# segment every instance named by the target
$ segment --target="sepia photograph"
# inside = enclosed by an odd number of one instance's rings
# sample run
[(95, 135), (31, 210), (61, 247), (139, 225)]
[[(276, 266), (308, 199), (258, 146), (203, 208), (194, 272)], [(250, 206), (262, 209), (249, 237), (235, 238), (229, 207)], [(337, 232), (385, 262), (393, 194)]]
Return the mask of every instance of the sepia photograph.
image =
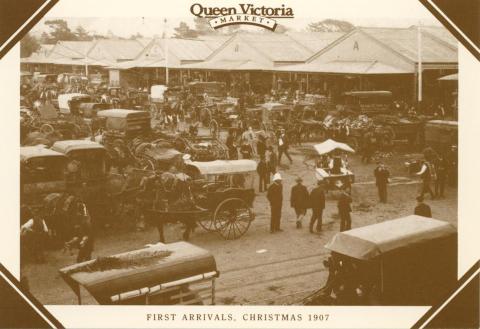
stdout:
[(458, 40), (418, 2), (419, 13), (398, 9), (395, 20), (390, 17), (396, 6), (381, 11), (373, 5), (358, 13), (312, 12), (310, 18), (296, 17), (297, 9), (291, 4), (240, 5), (236, 3), (184, 4), (184, 17), (83, 17), (45, 16), (20, 40), (20, 212), (20, 284), (44, 305), (212, 305), (381, 306), (435, 305), (453, 289), (458, 279), (458, 89), (459, 71)]

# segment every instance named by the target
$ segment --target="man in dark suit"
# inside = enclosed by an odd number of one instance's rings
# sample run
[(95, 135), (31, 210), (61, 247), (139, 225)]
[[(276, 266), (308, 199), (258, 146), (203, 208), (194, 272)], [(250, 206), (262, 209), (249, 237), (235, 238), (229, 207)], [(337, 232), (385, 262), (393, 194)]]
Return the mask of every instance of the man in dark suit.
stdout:
[(260, 156), (260, 160), (257, 166), (257, 171), (259, 178), (259, 192), (262, 192), (267, 190), (268, 189), (268, 185), (270, 182), (270, 173), (264, 156)]
[(289, 140), (286, 134), (285, 129), (281, 129), (281, 131), (280, 135), (278, 139), (278, 164), (282, 163), (281, 162), (282, 154), (283, 156), (284, 153), (289, 160), (291, 165), (293, 161), (288, 151), (289, 147)]
[(350, 214), (352, 210), (351, 207), (352, 198), (350, 196), (346, 191), (342, 191), (342, 194), (341, 194), (337, 204), (340, 220), (340, 231), (350, 230), (351, 228), (351, 214)]
[(276, 173), (273, 178), (273, 182), (268, 189), (267, 193), (267, 197), (269, 201), (271, 209), (271, 219), (270, 232), (274, 233), (278, 231), (282, 231), (280, 228), (280, 223), (282, 206), (283, 202), (283, 195), (282, 178), (280, 174)]
[(265, 157), (267, 147), (266, 143), (266, 139), (264, 135), (260, 134), (258, 138), (257, 146), (257, 152), (261, 159), (262, 156)]
[(389, 171), (382, 162), (378, 162), (378, 166), (377, 167), (374, 171), (374, 177), (375, 175), (377, 190), (378, 188), (379, 199), (381, 203), (387, 203), (387, 187), (389, 180), (390, 173)]
[(323, 182), (319, 180), (316, 187), (311, 191), (309, 198), (312, 209), (312, 214), (309, 227), (310, 232), (313, 233), (313, 228), (316, 221), (316, 231), (319, 232), (321, 231), (323, 211), (325, 207), (325, 197), (323, 185)]
[(308, 207), (308, 203), (309, 195), (307, 188), (302, 184), (302, 178), (298, 177), (296, 180), (297, 184), (292, 187), (291, 192), (291, 197), (290, 199), (291, 207), (294, 208), (296, 215), (296, 225), (297, 229), (302, 228), (302, 220), (306, 213)]
[(416, 200), (417, 200), (417, 204), (414, 210), (414, 214), (420, 216), (431, 218), (432, 216), (431, 210), (430, 206), (425, 203), (424, 204), (424, 200), (423, 196), (418, 196)]

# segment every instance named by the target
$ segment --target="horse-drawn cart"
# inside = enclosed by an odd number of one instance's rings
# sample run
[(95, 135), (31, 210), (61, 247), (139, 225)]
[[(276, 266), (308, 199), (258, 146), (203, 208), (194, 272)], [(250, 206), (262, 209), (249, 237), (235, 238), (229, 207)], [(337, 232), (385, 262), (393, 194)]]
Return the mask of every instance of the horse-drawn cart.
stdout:
[(185, 173), (193, 179), (178, 185), (169, 192), (161, 191), (153, 204), (153, 208), (146, 211), (147, 217), (156, 225), (159, 230), (161, 240), (164, 240), (163, 233), (163, 224), (171, 222), (184, 222), (186, 229), (183, 239), (187, 239), (197, 223), (207, 231), (216, 232), (226, 239), (236, 239), (245, 234), (254, 218), (252, 207), (255, 194), (253, 185), (256, 168), (256, 162), (252, 160), (218, 160), (209, 162), (186, 162)]

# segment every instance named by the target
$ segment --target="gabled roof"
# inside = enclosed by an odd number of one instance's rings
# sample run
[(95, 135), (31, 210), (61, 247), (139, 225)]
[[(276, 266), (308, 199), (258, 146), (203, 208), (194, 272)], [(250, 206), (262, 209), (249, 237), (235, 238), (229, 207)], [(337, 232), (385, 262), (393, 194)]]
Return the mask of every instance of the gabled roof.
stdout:
[(285, 34), (271, 33), (238, 33), (237, 36), (261, 52), (266, 57), (275, 62), (302, 62), (312, 55), (312, 51), (308, 49), (308, 48), (297, 42), (289, 36)]
[(58, 41), (52, 49), (49, 57), (53, 59), (54, 58), (59, 58), (78, 59), (85, 58), (94, 45), (94, 41)]
[(313, 54), (321, 50), (345, 34), (344, 32), (287, 32), (286, 34), (292, 38), (292, 39), (311, 51)]
[[(416, 63), (418, 60), (418, 43), (417, 39), (418, 37), (416, 28), (365, 28), (359, 29), (391, 49), (401, 55)], [(421, 41), (422, 49), (422, 62), (429, 63), (458, 63), (458, 58), (457, 47), (447, 41), (443, 41), (440, 36), (444, 32), (435, 32), (438, 36), (433, 36), (430, 31), (424, 32), (422, 27)]]
[(137, 40), (113, 39), (102, 39), (96, 41), (94, 45), (87, 54), (89, 58), (94, 59), (99, 61), (103, 61), (111, 64), (123, 61), (132, 60), (138, 57), (144, 48), (143, 43)]
[[(222, 37), (202, 39), (187, 39), (175, 38), (163, 39), (157, 38), (153, 39), (137, 57), (134, 61), (128, 62), (113, 65), (113, 67), (120, 69), (127, 69), (137, 67), (164, 67), (167, 65), (171, 68), (177, 68), (184, 64), (203, 61), (217, 48), (227, 39), (223, 35)], [(168, 48), (168, 56), (165, 55)]]
[[(451, 45), (452, 47), (457, 48), (458, 44), (458, 42), (456, 38), (445, 28), (441, 26), (422, 26), (421, 29), (424, 33), (427, 33), (436, 38)], [(410, 29), (415, 29), (418, 27), (414, 26), (411, 26)]]

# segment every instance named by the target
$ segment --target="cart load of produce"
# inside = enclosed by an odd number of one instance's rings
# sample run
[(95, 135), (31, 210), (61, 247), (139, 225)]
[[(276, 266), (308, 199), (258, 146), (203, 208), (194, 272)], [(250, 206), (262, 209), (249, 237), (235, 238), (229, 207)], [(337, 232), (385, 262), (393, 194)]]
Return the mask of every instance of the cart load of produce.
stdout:
[(342, 117), (336, 116), (329, 114), (324, 120), (324, 125), (329, 128), (334, 127), (338, 125), (345, 125), (352, 129), (365, 129), (373, 125), (372, 119), (365, 115), (352, 116)]
[(101, 272), (110, 270), (140, 267), (144, 267), (170, 256), (172, 252), (168, 250), (149, 250), (147, 249), (141, 252), (105, 257), (99, 257), (94, 260), (86, 262), (79, 266), (74, 267), (65, 272), (64, 274), (69, 275), (81, 272), (86, 272), (90, 273), (95, 272)]
[(415, 119), (415, 122), (412, 118), (411, 120), (393, 115), (378, 115), (374, 117), (373, 121), (374, 121), (376, 125), (388, 125), (390, 126), (402, 124), (407, 124), (418, 123), (418, 120)]

